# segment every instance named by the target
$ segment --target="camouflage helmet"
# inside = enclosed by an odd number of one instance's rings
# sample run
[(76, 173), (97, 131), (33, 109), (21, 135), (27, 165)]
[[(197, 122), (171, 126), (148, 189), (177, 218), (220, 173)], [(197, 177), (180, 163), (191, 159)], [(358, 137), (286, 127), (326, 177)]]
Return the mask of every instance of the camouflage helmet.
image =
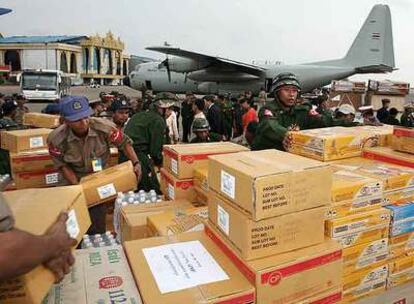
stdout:
[(281, 73), (274, 78), (272, 82), (271, 91), (275, 92), (279, 90), (284, 86), (293, 86), (297, 88), (298, 90), (302, 90), (299, 82), (297, 78), (294, 74), (290, 73), (286, 72), (288, 73)]
[(162, 108), (168, 108), (174, 105), (178, 100), (177, 96), (175, 94), (168, 92), (163, 92), (156, 94), (154, 101), (155, 101), (155, 105)]
[(209, 131), (210, 127), (208, 122), (207, 119), (203, 118), (196, 118), (193, 123), (193, 132), (202, 131)]

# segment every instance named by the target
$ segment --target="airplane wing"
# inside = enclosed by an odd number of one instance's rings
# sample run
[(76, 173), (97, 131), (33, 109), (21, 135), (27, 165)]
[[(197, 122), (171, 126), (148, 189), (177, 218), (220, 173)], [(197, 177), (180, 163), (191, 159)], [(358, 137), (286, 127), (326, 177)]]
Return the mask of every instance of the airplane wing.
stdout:
[(170, 55), (191, 59), (198, 61), (206, 61), (210, 63), (209, 67), (221, 68), (234, 70), (258, 76), (261, 76), (265, 70), (265, 69), (258, 66), (248, 64), (235, 61), (228, 59), (207, 55), (190, 51), (184, 50), (179, 48), (167, 47), (148, 47), (147, 50), (151, 50)]

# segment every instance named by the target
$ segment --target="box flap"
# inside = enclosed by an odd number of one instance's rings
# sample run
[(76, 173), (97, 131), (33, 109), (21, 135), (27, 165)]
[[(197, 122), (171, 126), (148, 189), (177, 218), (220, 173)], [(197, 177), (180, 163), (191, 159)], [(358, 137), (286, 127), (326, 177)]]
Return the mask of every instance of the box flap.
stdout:
[(169, 150), (177, 154), (182, 155), (205, 154), (213, 154), (217, 152), (221, 153), (243, 151), (248, 151), (249, 149), (243, 146), (234, 143), (228, 142), (216, 142), (214, 143), (210, 143), (190, 144), (164, 145), (163, 148), (165, 150)]
[(321, 167), (327, 167), (330, 165), (318, 161), (276, 150), (262, 150), (264, 151), (241, 152), (228, 155), (224, 154), (220, 155), (209, 156), (210, 159), (231, 168), (238, 170), (251, 177), (256, 178), (258, 177), (284, 173), (294, 171), (298, 171)]

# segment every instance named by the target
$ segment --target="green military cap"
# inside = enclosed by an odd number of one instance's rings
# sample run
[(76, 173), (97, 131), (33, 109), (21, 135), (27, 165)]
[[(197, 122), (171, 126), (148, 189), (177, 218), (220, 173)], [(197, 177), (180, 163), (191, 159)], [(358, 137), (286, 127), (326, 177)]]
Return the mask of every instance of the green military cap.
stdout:
[(277, 91), (283, 87), (284, 86), (295, 86), (298, 90), (302, 90), (299, 82), (296, 76), (292, 73), (282, 73), (278, 75), (273, 79), (272, 84), (271, 90), (272, 92)]
[(207, 120), (208, 119), (202, 118), (196, 118), (193, 123), (193, 130), (194, 132), (199, 131), (208, 131), (210, 128), (209, 124)]
[(178, 100), (177, 96), (175, 94), (168, 92), (162, 92), (157, 94), (156, 95), (154, 100), (156, 106), (164, 108), (168, 108), (174, 105)]

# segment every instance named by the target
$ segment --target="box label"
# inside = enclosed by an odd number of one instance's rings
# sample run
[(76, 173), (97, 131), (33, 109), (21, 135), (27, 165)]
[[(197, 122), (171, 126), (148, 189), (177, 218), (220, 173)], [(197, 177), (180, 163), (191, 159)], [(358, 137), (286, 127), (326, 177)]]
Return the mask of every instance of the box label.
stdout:
[(29, 146), (31, 149), (36, 148), (43, 147), (44, 145), (43, 138), (42, 136), (39, 136), (35, 137), (31, 137), (29, 140)]
[(230, 225), (229, 220), (229, 214), (219, 205), (217, 205), (217, 221), (220, 228), (226, 235), (229, 235), (229, 229)]
[(76, 215), (75, 210), (73, 209), (68, 212), (68, 218), (66, 222), (66, 228), (67, 232), (71, 238), (76, 239), (80, 232), (80, 230)]
[(105, 199), (114, 195), (117, 193), (115, 187), (113, 183), (106, 185), (97, 188), (98, 194), (100, 198), (101, 199)]
[(172, 184), (168, 184), (167, 188), (169, 198), (172, 200), (176, 199), (175, 198), (175, 190), (173, 185)]
[(59, 179), (59, 173), (53, 173), (49, 174), (46, 174), (45, 179), (47, 185), (54, 184), (58, 183)]
[(144, 248), (143, 252), (152, 274), (161, 294), (182, 290), (209, 283), (217, 282), (230, 279), (229, 277), (201, 243), (198, 241), (190, 241), (164, 245), (148, 248)]
[(230, 198), (235, 199), (235, 177), (231, 175), (223, 170), (221, 172), (221, 191), (225, 194), (229, 196)]
[(172, 158), (171, 159), (171, 169), (174, 174), (178, 174), (178, 164), (177, 160), (176, 160)]
[(333, 237), (339, 237), (349, 233), (357, 230), (361, 230), (367, 226), (368, 220), (362, 220), (360, 221), (359, 221), (335, 227), (333, 233)]

